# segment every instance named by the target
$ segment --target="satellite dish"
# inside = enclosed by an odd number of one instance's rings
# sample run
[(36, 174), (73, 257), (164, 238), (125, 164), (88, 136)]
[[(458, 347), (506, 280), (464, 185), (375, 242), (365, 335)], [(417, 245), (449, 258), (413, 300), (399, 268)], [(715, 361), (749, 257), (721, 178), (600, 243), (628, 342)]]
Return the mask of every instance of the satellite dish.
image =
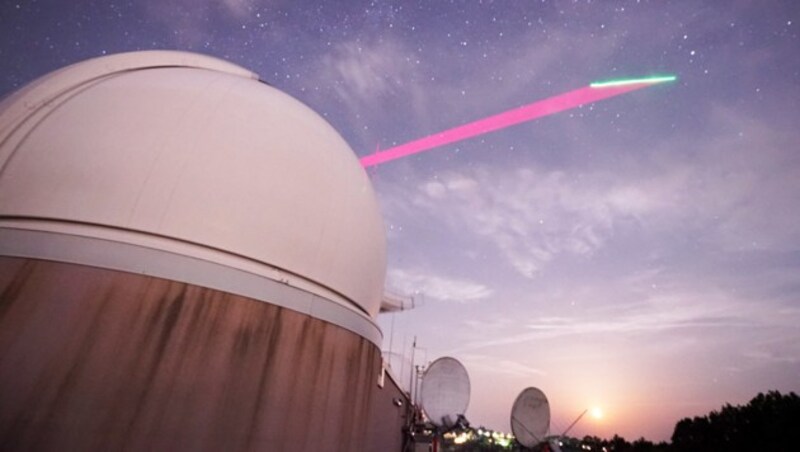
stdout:
[(457, 422), (459, 415), (463, 416), (469, 403), (470, 391), (470, 381), (465, 367), (456, 359), (449, 357), (443, 357), (434, 361), (428, 368), (422, 378), (421, 395), (421, 404), (426, 415), (434, 424), (440, 427), (452, 427)]
[(525, 447), (531, 448), (535, 446), (543, 440), (549, 429), (550, 419), (550, 410), (549, 403), (544, 393), (540, 390), (534, 387), (530, 387), (523, 390), (517, 397), (513, 405), (511, 413), (511, 425), (512, 431), (518, 442)]

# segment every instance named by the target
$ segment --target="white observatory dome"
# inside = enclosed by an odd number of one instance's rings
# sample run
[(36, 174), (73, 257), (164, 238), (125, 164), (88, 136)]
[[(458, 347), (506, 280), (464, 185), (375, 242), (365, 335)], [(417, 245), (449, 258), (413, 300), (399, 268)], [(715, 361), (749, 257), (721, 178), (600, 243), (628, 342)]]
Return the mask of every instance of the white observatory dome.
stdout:
[[(313, 297), (321, 297), (368, 319), (375, 317), (380, 307), (385, 275), (385, 231), (371, 184), (350, 147), (324, 119), (298, 101), (263, 82), (247, 70), (210, 57), (178, 52), (157, 51), (128, 53), (89, 60), (46, 75), (0, 103), (0, 227), (8, 232), (34, 232), (39, 235), (6, 235), (2, 244), (6, 253), (61, 260), (187, 280), (275, 302), (277, 285), (295, 289), (292, 308), (314, 312)], [(253, 276), (273, 282), (269, 294), (248, 282)], [(223, 267), (238, 272), (224, 278), (214, 269)], [(215, 265), (194, 267), (192, 262)], [(306, 299), (296, 293), (314, 295)]]

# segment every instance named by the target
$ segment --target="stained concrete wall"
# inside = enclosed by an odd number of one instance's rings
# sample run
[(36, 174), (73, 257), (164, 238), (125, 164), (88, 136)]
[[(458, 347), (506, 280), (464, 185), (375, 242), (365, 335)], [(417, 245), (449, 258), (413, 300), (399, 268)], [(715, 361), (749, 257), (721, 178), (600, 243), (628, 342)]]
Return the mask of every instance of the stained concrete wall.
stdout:
[(222, 292), (151, 277), (63, 263), (0, 257), (0, 450), (83, 450), (214, 450), (324, 451), (399, 450), (401, 416), (390, 403), (394, 393), (376, 386), (380, 365), (380, 351), (370, 342), (342, 328), (281, 307)]
[[(410, 401), (407, 394), (400, 389), (400, 385), (387, 372), (385, 375), (383, 388), (373, 391), (371, 415), (369, 419), (367, 439), (366, 444), (370, 445), (368, 450), (376, 452), (393, 451), (399, 452), (403, 450), (404, 432), (403, 428), (406, 424), (411, 412)], [(395, 403), (400, 400), (401, 406)]]

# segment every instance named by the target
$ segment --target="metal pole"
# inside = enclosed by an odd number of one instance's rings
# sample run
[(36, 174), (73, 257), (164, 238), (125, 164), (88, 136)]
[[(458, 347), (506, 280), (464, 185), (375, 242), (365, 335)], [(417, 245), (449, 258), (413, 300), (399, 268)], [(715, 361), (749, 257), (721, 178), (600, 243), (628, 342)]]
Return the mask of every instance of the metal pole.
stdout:
[(574, 425), (576, 425), (579, 420), (588, 412), (588, 409), (586, 409), (575, 419), (561, 435), (562, 437), (566, 435), (571, 429)]
[(415, 373), (416, 373), (414, 363), (417, 337), (415, 334), (412, 346), (411, 362), (410, 375), (409, 387), (409, 391), (411, 398), (412, 404), (416, 405), (415, 393), (414, 389)]

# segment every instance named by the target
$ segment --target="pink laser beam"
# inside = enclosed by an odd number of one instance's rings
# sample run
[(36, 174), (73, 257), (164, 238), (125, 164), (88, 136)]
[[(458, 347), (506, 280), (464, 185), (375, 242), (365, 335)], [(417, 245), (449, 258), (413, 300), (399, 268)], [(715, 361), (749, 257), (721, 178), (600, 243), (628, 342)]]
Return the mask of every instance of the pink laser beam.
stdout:
[(542, 100), (433, 134), (428, 136), (368, 155), (360, 159), (361, 165), (366, 168), (448, 144), (459, 141), (521, 123), (557, 113), (583, 105), (623, 94), (653, 85), (650, 81), (628, 85), (598, 88), (588, 86)]

